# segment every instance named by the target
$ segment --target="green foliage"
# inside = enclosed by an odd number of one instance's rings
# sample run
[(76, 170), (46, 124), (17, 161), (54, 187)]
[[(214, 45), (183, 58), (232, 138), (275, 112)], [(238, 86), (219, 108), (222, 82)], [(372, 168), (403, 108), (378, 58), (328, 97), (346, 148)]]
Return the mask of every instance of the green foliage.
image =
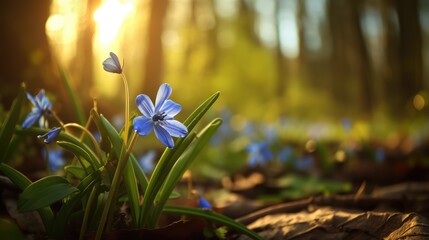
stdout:
[[(131, 214), (131, 226), (136, 229), (144, 227), (153, 228), (157, 227), (160, 214), (164, 211), (165, 205), (168, 199), (179, 198), (180, 194), (174, 191), (176, 185), (220, 126), (222, 122), (221, 118), (216, 118), (199, 131), (194, 130), (203, 117), (219, 97), (219, 91), (208, 98), (190, 114), (188, 118), (184, 121), (188, 134), (182, 138), (176, 139), (174, 148), (166, 148), (159, 160), (150, 179), (146, 176), (132, 152), (137, 136), (137, 132), (129, 132), (132, 128), (128, 127), (133, 118), (126, 112), (125, 126), (119, 133), (107, 118), (97, 112), (96, 108), (91, 110), (88, 122), (84, 122), (84, 116), (81, 105), (63, 73), (69, 95), (73, 104), (79, 123), (63, 123), (51, 109), (40, 112), (52, 116), (61, 126), (61, 132), (54, 136), (56, 140), (55, 144), (73, 155), (73, 159), (67, 162), (62, 171), (65, 175), (48, 175), (32, 183), (24, 174), (8, 165), (0, 162), (0, 171), (22, 190), (18, 202), (18, 210), (24, 212), (36, 210), (40, 213), (46, 230), (47, 237), (54, 239), (63, 239), (68, 231), (72, 231), (71, 219), (79, 218), (80, 228), (80, 239), (84, 239), (89, 231), (96, 231), (95, 239), (100, 239), (105, 231), (109, 231), (114, 227), (115, 215), (123, 201), (128, 206)], [(11, 139), (13, 135), (21, 137), (28, 136), (32, 137), (44, 135), (51, 130), (36, 128), (21, 128), (18, 124), (20, 113), (25, 95), (25, 90), (23, 86), (8, 115), (2, 125), (0, 133), (1, 161), (3, 161), (9, 149)], [(171, 212), (198, 216), (221, 223), (246, 234), (255, 239), (259, 239), (256, 235), (232, 220), (215, 213), (196, 210), (169, 208)], [(102, 140), (98, 143), (89, 128), (93, 122)], [(74, 131), (68, 130), (73, 127), (83, 132), (79, 135)], [(57, 207), (55, 211), (50, 208), (54, 203)], [(129, 140), (128, 134), (133, 135)], [(128, 112), (128, 103), (126, 108)]]
[(16, 97), (10, 110), (5, 120), (1, 126), (0, 133), (0, 163), (5, 161), (5, 156), (6, 158), (9, 148), (9, 144), (11, 140), (14, 133), (14, 129), (18, 122), (20, 115), (20, 113), (25, 96), (25, 86), (23, 85), (20, 89), (18, 96)]
[(24, 190), (20, 195), (18, 203), (18, 209), (23, 212), (29, 211), (36, 210), (40, 208), (46, 207), (58, 201), (63, 199), (71, 194), (79, 191), (76, 187), (72, 186), (64, 177), (56, 176), (48, 176), (31, 184), (27, 187)]

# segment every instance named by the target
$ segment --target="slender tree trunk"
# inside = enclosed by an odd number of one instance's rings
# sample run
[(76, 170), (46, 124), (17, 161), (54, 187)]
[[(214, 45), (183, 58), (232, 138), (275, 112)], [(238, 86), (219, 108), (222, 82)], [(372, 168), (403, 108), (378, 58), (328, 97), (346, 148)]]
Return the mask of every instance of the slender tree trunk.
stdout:
[(151, 98), (155, 97), (158, 89), (162, 81), (163, 75), (163, 70), (164, 65), (163, 58), (163, 48), (161, 39), (164, 28), (164, 22), (169, 2), (168, 0), (151, 0), (151, 7), (147, 36), (147, 44), (144, 67), (145, 74), (144, 75), (144, 87), (143, 85), (144, 92), (148, 94)]
[(372, 89), (371, 85), (373, 77), (372, 74), (371, 59), (369, 55), (368, 50), (362, 30), (360, 24), (360, 14), (362, 7), (362, 1), (350, 1), (351, 16), (351, 29), (354, 34), (351, 40), (354, 42), (354, 50), (357, 62), (356, 71), (359, 78), (360, 84), (360, 112), (366, 116), (370, 116), (372, 112), (373, 108), (373, 104)]
[(34, 92), (41, 88), (46, 88), (51, 91), (57, 87), (48, 40), (45, 30), (45, 25), (50, 13), (50, 7), (51, 1), (33, 1), (15, 0), (13, 1), (0, 1), (0, 26), (1, 32), (0, 63), (0, 80), (1, 84), (0, 93), (0, 99), (2, 103), (8, 109), (13, 100), (16, 96), (22, 82), (25, 82), (29, 91)]
[(413, 96), (421, 90), (423, 86), (422, 74), (423, 70), (422, 49), (422, 37), (419, 19), (418, 2), (417, 0), (406, 0), (408, 1), (395, 0), (395, 3), (397, 11), (400, 32), (399, 39), (399, 59), (401, 67), (400, 76), (400, 86), (403, 91), (402, 99), (404, 107), (408, 105)]

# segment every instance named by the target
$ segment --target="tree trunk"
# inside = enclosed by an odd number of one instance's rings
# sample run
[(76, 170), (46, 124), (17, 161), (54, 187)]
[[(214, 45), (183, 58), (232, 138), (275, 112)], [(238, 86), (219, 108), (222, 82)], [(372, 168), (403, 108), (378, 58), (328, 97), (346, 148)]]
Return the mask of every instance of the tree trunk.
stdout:
[(156, 96), (157, 91), (162, 81), (163, 75), (163, 70), (164, 65), (163, 58), (163, 54), (162, 35), (164, 27), (164, 22), (169, 2), (168, 0), (152, 0), (151, 4), (151, 8), (147, 35), (147, 44), (144, 67), (145, 74), (144, 75), (144, 84), (143, 88), (144, 92), (152, 98)]

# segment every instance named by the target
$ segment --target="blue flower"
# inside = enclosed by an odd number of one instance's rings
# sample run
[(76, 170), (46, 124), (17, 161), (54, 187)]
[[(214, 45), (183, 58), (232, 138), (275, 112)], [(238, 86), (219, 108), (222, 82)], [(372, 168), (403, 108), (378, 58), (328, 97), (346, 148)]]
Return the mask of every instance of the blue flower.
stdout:
[(252, 167), (253, 166), (257, 165), (259, 163), (262, 165), (266, 164), (266, 162), (272, 159), (273, 155), (269, 148), (268, 142), (267, 141), (263, 141), (261, 142), (253, 142), (246, 147), (246, 151), (250, 154), (249, 159), (248, 165)]
[(52, 105), (48, 98), (45, 96), (45, 92), (42, 88), (37, 95), (33, 97), (30, 93), (26, 93), (28, 99), (33, 105), (32, 111), (27, 115), (23, 123), (22, 124), (22, 128), (28, 128), (32, 126), (38, 121), (40, 126), (38, 127), (43, 128), (45, 124), (44, 114), (45, 115), (49, 114), (52, 108)]
[[(63, 153), (62, 149), (58, 148), (56, 149), (52, 149), (48, 151), (48, 160), (51, 173), (52, 172), (54, 172), (60, 169), (65, 164), (65, 160), (63, 158)], [(46, 158), (46, 151), (44, 148), (42, 152), (44, 158)]]
[(155, 167), (154, 163), (154, 159), (156, 155), (156, 152), (153, 150), (151, 150), (144, 155), (138, 160), (139, 164), (145, 173), (149, 173), (153, 171)]
[(60, 133), (61, 129), (60, 127), (56, 127), (52, 129), (46, 133), (42, 135), (40, 135), (36, 136), (40, 139), (40, 138), (44, 138), (44, 142), (48, 144), (49, 143), (53, 141), (58, 135)]
[(199, 208), (208, 209), (212, 209), (212, 207), (210, 203), (205, 198), (201, 197), (198, 200), (198, 206)]
[(121, 74), (122, 72), (122, 68), (118, 58), (113, 52), (110, 52), (110, 57), (103, 61), (103, 69), (108, 72)]
[(289, 146), (286, 146), (280, 150), (278, 154), (278, 159), (279, 157), (280, 162), (284, 163), (290, 161), (292, 158), (293, 152), (293, 148)]
[(143, 116), (136, 117), (133, 122), (133, 129), (141, 136), (146, 136), (154, 129), (156, 136), (163, 144), (169, 148), (173, 148), (174, 144), (172, 136), (181, 138), (186, 136), (188, 132), (187, 127), (178, 121), (173, 119), (175, 115), (181, 111), (181, 106), (167, 98), (171, 95), (172, 89), (168, 84), (162, 84), (158, 91), (156, 99), (155, 106), (147, 95), (141, 94), (136, 97), (136, 104)]

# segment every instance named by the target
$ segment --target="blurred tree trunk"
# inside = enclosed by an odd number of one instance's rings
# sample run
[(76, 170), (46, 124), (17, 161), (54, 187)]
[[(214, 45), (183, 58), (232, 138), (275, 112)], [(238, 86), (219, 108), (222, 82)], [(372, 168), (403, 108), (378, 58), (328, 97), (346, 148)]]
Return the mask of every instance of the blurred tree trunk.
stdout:
[(397, 11), (400, 32), (399, 39), (399, 54), (398, 58), (401, 66), (400, 71), (400, 87), (403, 92), (402, 98), (403, 106), (406, 107), (415, 94), (422, 90), (423, 84), (422, 74), (423, 70), (422, 55), (422, 37), (419, 19), (418, 0), (409, 0), (405, 1), (399, 0), (395, 0), (395, 3)]
[(284, 110), (284, 101), (286, 85), (287, 78), (286, 73), (287, 69), (286, 71), (285, 57), (284, 57), (281, 49), (280, 24), (281, 11), (284, 6), (282, 6), (282, 0), (276, 0), (275, 13), (275, 17), (274, 15), (275, 20), (276, 32), (276, 43), (275, 52), (277, 67), (277, 83), (275, 88), (276, 90), (276, 95), (278, 99), (279, 105), (279, 109), (281, 115)]
[(370, 115), (372, 111), (372, 91), (371, 87), (372, 75), (371, 62), (363, 33), (360, 24), (360, 14), (362, 7), (362, 1), (352, 1), (330, 0), (328, 3), (328, 16), (330, 27), (332, 46), (332, 69), (333, 79), (331, 82), (331, 90), (336, 101), (349, 109), (354, 107), (353, 104), (357, 104), (356, 109), (365, 117)]
[(157, 91), (162, 81), (164, 68), (163, 55), (162, 35), (164, 28), (164, 22), (169, 3), (169, 0), (152, 0), (151, 3), (150, 17), (149, 19), (147, 37), (147, 43), (144, 67), (144, 84), (143, 88), (144, 92), (152, 98), (156, 96)]
[(373, 77), (371, 63), (371, 59), (369, 55), (368, 50), (362, 30), (360, 23), (362, 8), (364, 2), (360, 1), (350, 1), (351, 19), (350, 23), (351, 25), (351, 30), (353, 34), (350, 40), (352, 40), (356, 57), (356, 68), (358, 79), (360, 82), (359, 87), (360, 85), (360, 112), (368, 117), (372, 114), (373, 106), (373, 100), (372, 89), (371, 85)]
[(86, 91), (81, 91), (77, 92), (80, 96), (85, 102), (85, 105), (92, 102), (90, 95), (90, 90), (93, 86), (93, 68), (94, 70), (93, 61), (93, 38), (95, 31), (95, 22), (93, 17), (96, 10), (99, 6), (101, 0), (97, 0), (93, 1), (87, 1), (85, 10), (81, 17), (83, 22), (87, 23), (82, 25), (78, 28), (77, 46), (77, 50), (73, 60), (70, 67), (71, 71), (70, 74), (77, 73), (72, 76), (72, 85), (76, 90), (79, 85), (79, 89)]
[(2, 105), (7, 109), (9, 108), (11, 103), (16, 96), (21, 83), (25, 82), (27, 86), (27, 90), (36, 95), (40, 88), (46, 88), (49, 92), (57, 87), (55, 72), (52, 63), (52, 58), (50, 48), (45, 30), (45, 24), (50, 14), (50, 7), (51, 1), (32, 1), (16, 0), (14, 1), (0, 1), (0, 26), (1, 36), (0, 41), (1, 45), (0, 50), (0, 81), (1, 85), (0, 90), (0, 97)]
[(347, 36), (346, 28), (347, 30), (346, 21), (348, 14), (348, 9), (346, 5), (344, 5), (349, 3), (347, 1), (329, 0), (327, 4), (328, 21), (332, 46), (331, 59), (331, 80), (328, 84), (333, 100), (337, 102), (339, 101), (339, 106), (344, 105), (348, 105), (349, 100), (348, 99), (350, 95), (348, 91), (347, 82), (348, 84), (350, 74), (349, 69), (349, 61), (347, 48), (348, 48)]
[(410, 108), (410, 103), (414, 95), (418, 93), (423, 87), (422, 34), (418, 14), (418, 0), (399, 1), (401, 0), (383, 0), (381, 6), (382, 10), (383, 22), (385, 30), (384, 35), (384, 63), (382, 72), (385, 89), (385, 100), (387, 103), (389, 112), (392, 116), (397, 117), (405, 116), (403, 112)]

